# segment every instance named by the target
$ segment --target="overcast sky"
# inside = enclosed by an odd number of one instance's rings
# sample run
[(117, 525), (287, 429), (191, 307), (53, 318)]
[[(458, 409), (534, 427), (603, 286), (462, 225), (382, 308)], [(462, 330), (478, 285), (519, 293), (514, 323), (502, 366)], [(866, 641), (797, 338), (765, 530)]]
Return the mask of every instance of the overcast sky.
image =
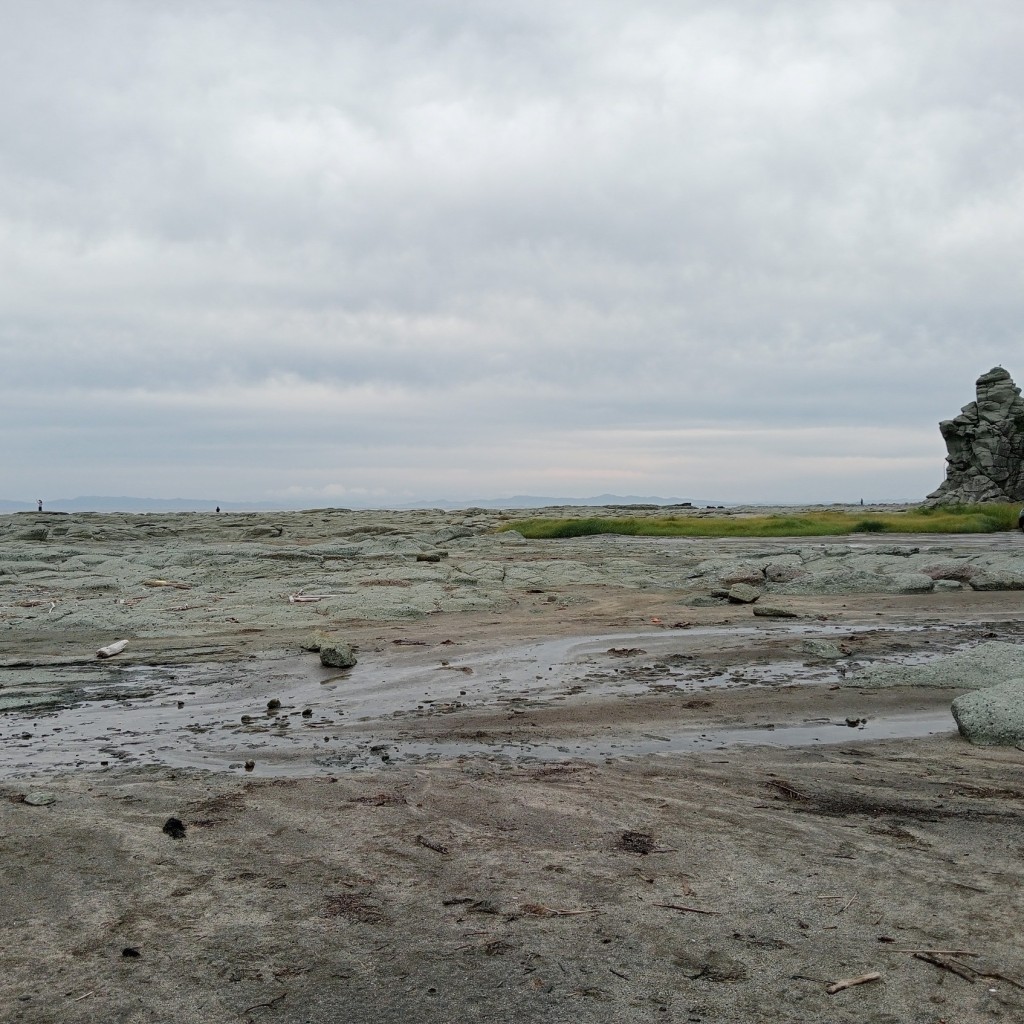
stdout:
[(1024, 384), (1024, 13), (1018, 0), (791, 0), (361, 0), (0, 1), (0, 424), (3, 446), (0, 498), (111, 494), (336, 504), (532, 494), (582, 496), (604, 492), (732, 501), (880, 500), (922, 497), (943, 479), (945, 450), (936, 424), (973, 399), (975, 377), (1001, 362)]

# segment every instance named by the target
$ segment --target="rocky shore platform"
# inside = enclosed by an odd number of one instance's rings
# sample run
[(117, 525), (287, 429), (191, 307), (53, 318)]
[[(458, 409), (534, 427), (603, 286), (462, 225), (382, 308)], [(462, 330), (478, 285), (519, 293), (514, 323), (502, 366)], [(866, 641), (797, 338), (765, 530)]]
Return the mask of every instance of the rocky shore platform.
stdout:
[[(0, 933), (0, 1006), (9, 1021), (303, 1021), (846, 1022), (893, 1024), (1018, 1020), (1023, 1014), (1024, 751), (1014, 732), (1015, 681), (1024, 678), (1024, 537), (1018, 534), (758, 540), (613, 537), (534, 542), (498, 527), (535, 512), (478, 510), (124, 515), (23, 513), (0, 517)], [(959, 733), (950, 706), (971, 707), (991, 689), (999, 698), (974, 713), (972, 743)], [(349, 669), (325, 664), (327, 648), (350, 646), (358, 660)]]

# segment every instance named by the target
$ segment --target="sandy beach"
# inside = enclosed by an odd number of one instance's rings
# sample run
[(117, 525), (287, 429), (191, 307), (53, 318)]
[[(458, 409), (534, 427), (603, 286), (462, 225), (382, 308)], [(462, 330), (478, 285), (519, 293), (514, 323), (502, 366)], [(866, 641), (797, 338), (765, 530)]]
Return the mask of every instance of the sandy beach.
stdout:
[[(1024, 618), (1024, 538), (1017, 534), (717, 541), (603, 536), (541, 543), (495, 529), (518, 511), (325, 512), (234, 514), (0, 516), (0, 848), (4, 860), (0, 1004), (11, 1021), (833, 1021), (930, 1024), (1018, 1019), (1024, 1010), (1024, 951), (1019, 940), (1024, 842), (1024, 752), (1014, 747), (974, 747), (957, 734), (949, 702), (993, 673), (1015, 673)], [(317, 649), (333, 640), (353, 645), (359, 662), (346, 671), (322, 665)], [(739, 582), (759, 588), (756, 604), (724, 596)], [(122, 639), (126, 649), (107, 660), (95, 651)], [(829, 992), (838, 981), (879, 976)]]

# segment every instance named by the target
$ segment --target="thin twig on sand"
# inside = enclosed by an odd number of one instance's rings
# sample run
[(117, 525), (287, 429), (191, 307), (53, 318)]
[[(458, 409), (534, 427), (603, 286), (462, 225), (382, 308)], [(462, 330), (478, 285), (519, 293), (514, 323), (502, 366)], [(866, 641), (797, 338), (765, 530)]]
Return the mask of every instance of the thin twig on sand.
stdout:
[(871, 972), (858, 976), (839, 980), (826, 987), (826, 992), (831, 995), (852, 987), (880, 980), (882, 976), (880, 972)]
[(720, 916), (720, 912), (706, 909), (683, 905), (668, 903), (654, 903), (651, 905), (682, 912)]
[(576, 916), (602, 913), (603, 912), (595, 908), (591, 909), (572, 910), (552, 908), (542, 904), (532, 903), (526, 903), (520, 908), (523, 912), (532, 916), (545, 917), (561, 917)]
[(919, 953), (914, 953), (914, 958), (922, 961), (957, 975), (972, 984), (976, 982), (978, 973), (971, 968), (929, 953)]

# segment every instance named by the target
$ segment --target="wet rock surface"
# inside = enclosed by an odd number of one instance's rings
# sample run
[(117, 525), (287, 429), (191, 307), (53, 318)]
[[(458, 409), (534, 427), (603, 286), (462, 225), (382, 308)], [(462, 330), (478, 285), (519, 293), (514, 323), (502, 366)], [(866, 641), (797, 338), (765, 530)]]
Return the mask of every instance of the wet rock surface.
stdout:
[[(0, 1000), (12, 1020), (520, 1021), (910, 1021), (1014, 1019), (1024, 1012), (1020, 848), (1024, 831), (1024, 763), (1015, 747), (974, 747), (955, 734), (949, 701), (974, 681), (1014, 667), (1024, 619), (1021, 591), (971, 589), (975, 573), (1020, 571), (1024, 548), (1020, 536), (821, 542), (717, 542), (605, 537), (543, 543), (493, 531), (502, 518), (493, 512), (353, 513), (336, 511), (247, 516), (0, 516), (0, 829), (3, 971)], [(975, 982), (914, 958), (917, 950), (965, 950)], [(356, 666), (324, 667), (318, 654), (330, 638), (358, 649)], [(710, 596), (742, 583), (763, 591), (752, 606)], [(955, 592), (903, 586), (905, 574), (959, 584)], [(829, 995), (831, 983), (872, 971), (882, 980)], [(129, 645), (105, 661), (95, 651), (123, 638)], [(772, 606), (796, 619), (757, 614)]]

